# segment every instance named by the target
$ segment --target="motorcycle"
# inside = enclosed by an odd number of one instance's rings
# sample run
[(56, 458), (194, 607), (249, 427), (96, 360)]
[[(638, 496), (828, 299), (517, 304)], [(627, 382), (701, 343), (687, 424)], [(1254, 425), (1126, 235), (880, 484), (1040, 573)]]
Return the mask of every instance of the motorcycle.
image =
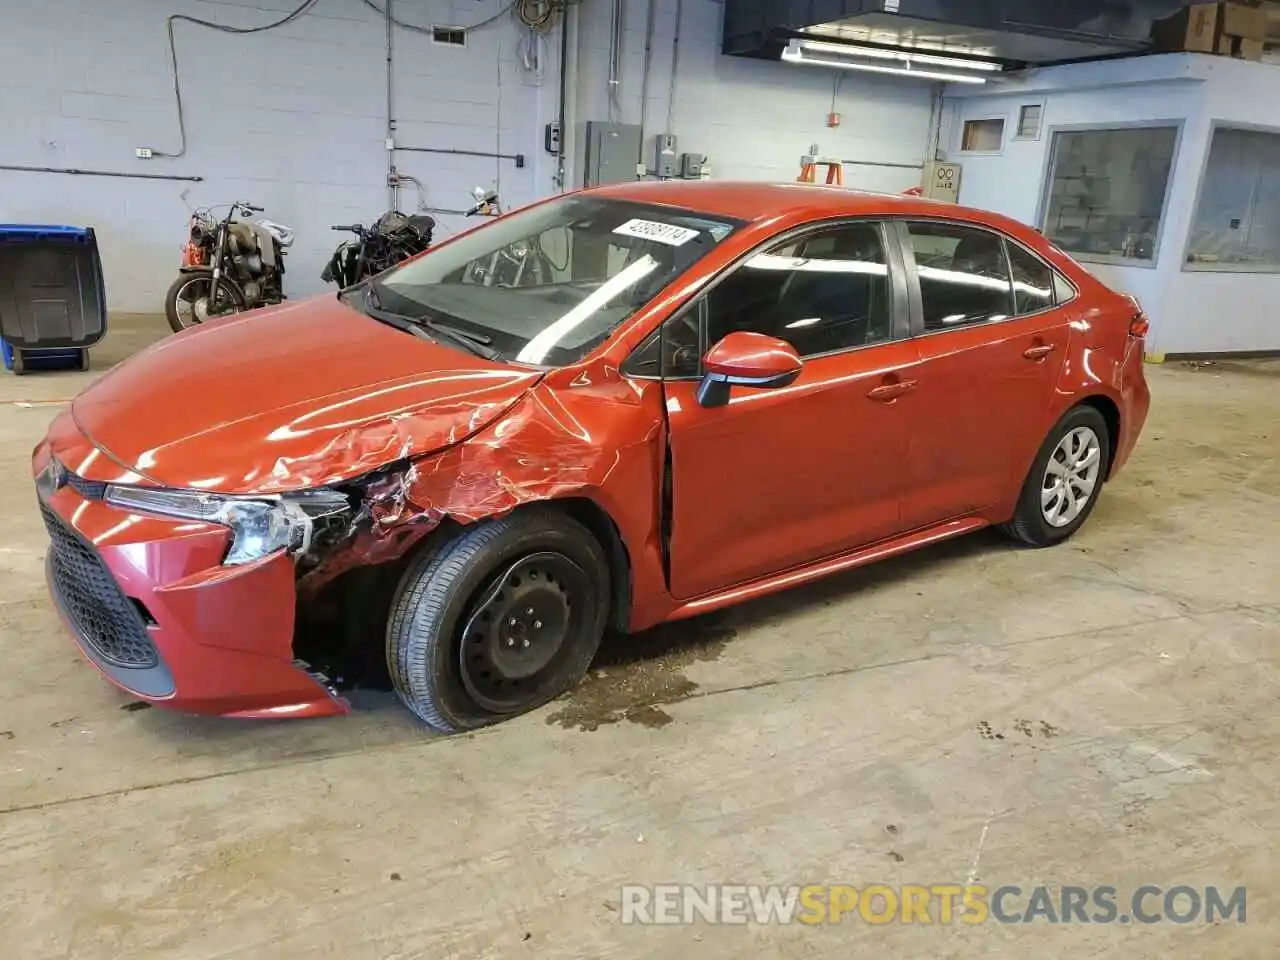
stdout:
[[(538, 237), (531, 240), (519, 240), (467, 265), (463, 273), (463, 282), (485, 286), (507, 287), (536, 286), (551, 282), (554, 272), (552, 261), (541, 248)], [(480, 216), (497, 217), (502, 215), (498, 194), (493, 190), (477, 187), (471, 193), (477, 203), (464, 213), (465, 217)]]
[(436, 220), (426, 215), (409, 215), (393, 210), (383, 214), (370, 228), (358, 223), (331, 226), (331, 230), (354, 233), (355, 239), (339, 243), (322, 272), (321, 279), (326, 283), (336, 283), (340, 289), (345, 289), (370, 276), (375, 275), (427, 249), (431, 242)]
[(170, 287), (165, 298), (165, 311), (171, 328), (176, 332), (209, 319), (283, 301), (284, 256), (294, 239), (293, 228), (264, 219), (247, 219), (264, 209), (245, 201), (229, 203), (226, 215), (219, 220), (213, 213), (223, 205), (197, 209), (190, 218), (188, 240), (184, 246), (179, 276)]

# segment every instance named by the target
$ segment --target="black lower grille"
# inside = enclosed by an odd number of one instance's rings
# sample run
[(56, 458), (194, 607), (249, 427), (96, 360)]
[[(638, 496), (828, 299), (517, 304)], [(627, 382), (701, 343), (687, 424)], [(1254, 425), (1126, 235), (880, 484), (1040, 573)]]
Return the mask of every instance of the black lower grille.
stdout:
[(106, 494), (107, 483), (100, 481), (88, 480), (74, 474), (68, 473), (66, 479), (67, 485), (73, 488), (83, 497), (90, 500), (102, 500)]
[(56, 599), (91, 653), (114, 666), (141, 669), (154, 667), (160, 662), (157, 651), (136, 608), (120, 589), (116, 581), (95, 551), (69, 528), (54, 511), (42, 503), (41, 512), (51, 539), (51, 580)]

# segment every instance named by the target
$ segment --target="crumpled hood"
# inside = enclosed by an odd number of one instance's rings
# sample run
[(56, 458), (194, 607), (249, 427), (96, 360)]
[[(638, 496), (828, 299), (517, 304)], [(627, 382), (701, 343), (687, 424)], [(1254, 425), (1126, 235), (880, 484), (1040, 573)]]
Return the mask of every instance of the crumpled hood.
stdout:
[(232, 493), (265, 493), (319, 486), (353, 478), (404, 457), (420, 456), (455, 444), (495, 420), (541, 377), (539, 372), (496, 364), (457, 349), (428, 342), (373, 320), (328, 296), (214, 321), (165, 339), (117, 367), (75, 399), (72, 410), (78, 428), (117, 463), (161, 485)]

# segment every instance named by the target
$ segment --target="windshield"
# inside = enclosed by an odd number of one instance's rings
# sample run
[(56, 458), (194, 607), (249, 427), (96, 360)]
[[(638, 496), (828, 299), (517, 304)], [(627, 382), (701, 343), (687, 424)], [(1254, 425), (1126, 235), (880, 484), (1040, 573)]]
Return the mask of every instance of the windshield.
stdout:
[(455, 332), (491, 345), (492, 354), (529, 365), (564, 366), (584, 357), (684, 271), (738, 227), (741, 222), (655, 205), (579, 194), (521, 210), (472, 231), (379, 278), (376, 298), (382, 308), (416, 319), (449, 325)]

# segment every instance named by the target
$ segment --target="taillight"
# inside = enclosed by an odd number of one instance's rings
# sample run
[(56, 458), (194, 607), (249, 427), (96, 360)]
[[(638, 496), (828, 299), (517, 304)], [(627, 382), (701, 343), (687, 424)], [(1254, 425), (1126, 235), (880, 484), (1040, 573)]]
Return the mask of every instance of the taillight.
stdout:
[(1138, 299), (1133, 294), (1125, 294), (1126, 299), (1131, 303), (1134, 312), (1129, 322), (1128, 331), (1129, 336), (1136, 339), (1144, 339), (1149, 331), (1149, 320)]

